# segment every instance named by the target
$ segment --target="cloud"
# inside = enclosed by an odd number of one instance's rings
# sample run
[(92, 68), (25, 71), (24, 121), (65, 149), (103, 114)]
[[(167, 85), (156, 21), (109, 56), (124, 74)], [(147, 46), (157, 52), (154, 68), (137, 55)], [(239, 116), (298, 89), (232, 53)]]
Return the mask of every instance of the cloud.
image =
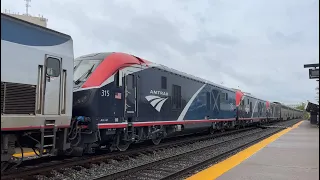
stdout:
[[(319, 61), (319, 2), (315, 0), (302, 0), (298, 1), (286, 0), (282, 1), (270, 0), (245, 0), (241, 1), (221, 0), (178, 1), (166, 0), (161, 1), (97, 0), (92, 3), (81, 0), (73, 0), (55, 1), (32, 1), (31, 14), (42, 14), (49, 19), (48, 24), (50, 28), (70, 34), (74, 40), (75, 55), (78, 56), (94, 52), (117, 51), (126, 52), (209, 80), (230, 87), (239, 87), (245, 91), (267, 100), (281, 101), (287, 103), (297, 103), (308, 100), (314, 101), (316, 82), (308, 79), (308, 72), (302, 65), (309, 63), (315, 63)], [(24, 5), (8, 0), (2, 0), (0, 6), (15, 12), (24, 10)]]
[(273, 44), (285, 45), (286, 46), (297, 43), (301, 43), (301, 42), (303, 39), (303, 33), (301, 32), (297, 32), (292, 34), (286, 35), (284, 33), (277, 31), (278, 32), (273, 32), (268, 35), (268, 38), (271, 42)]

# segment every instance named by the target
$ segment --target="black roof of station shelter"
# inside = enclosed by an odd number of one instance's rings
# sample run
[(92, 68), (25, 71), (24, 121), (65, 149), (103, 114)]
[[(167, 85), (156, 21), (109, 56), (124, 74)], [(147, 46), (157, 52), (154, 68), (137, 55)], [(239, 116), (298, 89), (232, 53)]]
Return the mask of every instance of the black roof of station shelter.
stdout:
[(306, 111), (310, 113), (319, 113), (319, 105), (317, 104), (313, 104), (315, 103), (308, 102), (307, 106), (306, 107)]

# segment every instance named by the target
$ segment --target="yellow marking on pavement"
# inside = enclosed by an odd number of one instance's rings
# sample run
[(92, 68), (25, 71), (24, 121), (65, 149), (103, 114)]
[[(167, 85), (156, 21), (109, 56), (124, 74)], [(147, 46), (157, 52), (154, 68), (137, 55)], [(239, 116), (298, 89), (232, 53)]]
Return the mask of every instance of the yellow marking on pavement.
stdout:
[(259, 142), (254, 145), (249, 147), (225, 160), (210, 167), (204, 170), (203, 170), (196, 174), (186, 179), (187, 180), (213, 180), (217, 178), (223, 174), (239, 164), (260, 150), (280, 137), (293, 129), (297, 128), (302, 122), (301, 120), (300, 122), (296, 124), (289, 128), (283, 130)]

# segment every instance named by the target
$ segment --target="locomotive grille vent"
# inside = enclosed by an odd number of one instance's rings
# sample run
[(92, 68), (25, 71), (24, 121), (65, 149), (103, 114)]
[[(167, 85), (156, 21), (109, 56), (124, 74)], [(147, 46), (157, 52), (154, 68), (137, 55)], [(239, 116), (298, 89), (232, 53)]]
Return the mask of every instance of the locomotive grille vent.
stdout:
[(32, 115), (35, 114), (36, 94), (36, 86), (34, 85), (16, 83), (2, 82), (1, 83), (1, 113), (4, 114), (28, 114)]

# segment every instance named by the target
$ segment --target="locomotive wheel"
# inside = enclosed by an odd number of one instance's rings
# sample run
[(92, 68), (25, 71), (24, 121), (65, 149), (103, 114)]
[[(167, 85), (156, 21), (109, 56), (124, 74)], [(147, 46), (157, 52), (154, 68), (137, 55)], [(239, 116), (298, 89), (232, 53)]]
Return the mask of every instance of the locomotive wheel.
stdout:
[(119, 151), (126, 151), (129, 147), (131, 143), (130, 141), (123, 140), (124, 135), (122, 131), (121, 134), (120, 132), (117, 136), (117, 141), (116, 146)]
[(117, 145), (117, 149), (120, 151), (126, 151), (129, 147), (131, 143), (132, 142), (124, 141), (120, 141)]
[(157, 138), (152, 138), (152, 141), (154, 145), (159, 145), (162, 139), (161, 137), (155, 137)]
[(7, 169), (10, 164), (11, 163), (5, 162), (1, 162), (1, 172), (3, 172)]
[(209, 128), (209, 133), (212, 134), (216, 133), (215, 132), (215, 131), (212, 126)]
[[(1, 172), (4, 172), (11, 169), (12, 168), (18, 166), (16, 165), (20, 165), (14, 162), (1, 162)], [(20, 163), (22, 162), (21, 160)]]

